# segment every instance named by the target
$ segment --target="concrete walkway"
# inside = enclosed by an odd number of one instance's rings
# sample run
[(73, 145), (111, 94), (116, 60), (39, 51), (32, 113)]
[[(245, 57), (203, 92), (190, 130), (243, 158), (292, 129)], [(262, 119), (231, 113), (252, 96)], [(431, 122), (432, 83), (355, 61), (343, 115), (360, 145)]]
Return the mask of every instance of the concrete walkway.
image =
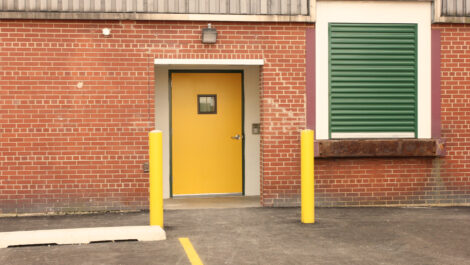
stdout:
[[(204, 264), (362, 264), (470, 264), (470, 208), (322, 208), (316, 210), (317, 224), (305, 225), (299, 223), (300, 208), (230, 208), (230, 209), (165, 210), (165, 221), (166, 241), (105, 243), (84, 245), (44, 246), (0, 249), (0, 265), (13, 264), (190, 264), (178, 238), (188, 237)], [(145, 225), (148, 221), (148, 213), (128, 213), (67, 216), (6, 218), (0, 218), (0, 231), (6, 231), (107, 226)]]

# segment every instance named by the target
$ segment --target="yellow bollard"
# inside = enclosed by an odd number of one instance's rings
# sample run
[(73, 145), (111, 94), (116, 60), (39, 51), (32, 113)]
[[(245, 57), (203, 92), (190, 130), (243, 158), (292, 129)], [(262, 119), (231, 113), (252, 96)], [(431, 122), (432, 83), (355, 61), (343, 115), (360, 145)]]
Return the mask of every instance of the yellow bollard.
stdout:
[(301, 135), (301, 223), (315, 223), (314, 212), (314, 134), (313, 130), (302, 130)]
[(163, 182), (162, 141), (162, 132), (158, 130), (154, 130), (149, 133), (149, 170), (150, 174), (149, 187), (149, 201), (150, 223), (151, 226), (159, 226), (163, 228)]

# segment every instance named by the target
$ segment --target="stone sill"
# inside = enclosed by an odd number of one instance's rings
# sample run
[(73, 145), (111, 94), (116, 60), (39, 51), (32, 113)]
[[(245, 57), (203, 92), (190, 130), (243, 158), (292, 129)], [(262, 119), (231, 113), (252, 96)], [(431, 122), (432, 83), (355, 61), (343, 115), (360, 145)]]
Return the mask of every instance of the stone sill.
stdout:
[(344, 139), (340, 140), (315, 140), (315, 158), (336, 158), (359, 157), (437, 157), (445, 155), (444, 142), (442, 139)]

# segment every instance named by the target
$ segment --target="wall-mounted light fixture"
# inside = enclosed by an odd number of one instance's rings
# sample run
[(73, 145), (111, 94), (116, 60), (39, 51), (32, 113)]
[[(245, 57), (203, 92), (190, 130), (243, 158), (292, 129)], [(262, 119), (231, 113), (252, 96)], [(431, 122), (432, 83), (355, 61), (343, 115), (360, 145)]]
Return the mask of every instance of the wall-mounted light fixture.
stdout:
[(109, 36), (111, 32), (112, 31), (108, 28), (104, 28), (102, 29), (102, 33), (105, 37), (109, 37)]
[(216, 43), (217, 39), (217, 30), (214, 28), (212, 28), (210, 23), (209, 23), (207, 28), (203, 28), (202, 31), (202, 43), (208, 44), (212, 44)]

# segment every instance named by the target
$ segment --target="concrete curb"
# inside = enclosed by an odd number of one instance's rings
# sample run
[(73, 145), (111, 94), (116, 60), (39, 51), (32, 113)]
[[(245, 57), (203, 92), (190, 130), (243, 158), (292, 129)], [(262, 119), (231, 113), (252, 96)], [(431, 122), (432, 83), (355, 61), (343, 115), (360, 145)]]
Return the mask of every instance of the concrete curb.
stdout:
[(119, 227), (108, 227), (86, 228), (64, 229), (46, 230), (24, 231), (6, 232), (0, 233), (0, 248), (6, 248), (10, 246), (20, 246), (44, 244), (87, 244), (91, 242), (123, 240), (154, 241), (166, 239), (166, 232), (159, 226), (123, 226)]

